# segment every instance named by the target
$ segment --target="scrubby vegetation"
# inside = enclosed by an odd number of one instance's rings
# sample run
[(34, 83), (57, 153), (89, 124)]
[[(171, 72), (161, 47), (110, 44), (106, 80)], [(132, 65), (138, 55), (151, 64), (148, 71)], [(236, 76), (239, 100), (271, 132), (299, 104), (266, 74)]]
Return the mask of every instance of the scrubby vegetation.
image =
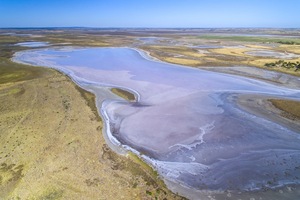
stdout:
[(291, 45), (295, 45), (300, 44), (293, 41), (278, 41), (277, 43)]
[(295, 62), (287, 62), (283, 60), (279, 60), (279, 61), (268, 63), (265, 64), (266, 67), (279, 67), (289, 69), (294, 69), (296, 71), (300, 70), (300, 63), (299, 61)]

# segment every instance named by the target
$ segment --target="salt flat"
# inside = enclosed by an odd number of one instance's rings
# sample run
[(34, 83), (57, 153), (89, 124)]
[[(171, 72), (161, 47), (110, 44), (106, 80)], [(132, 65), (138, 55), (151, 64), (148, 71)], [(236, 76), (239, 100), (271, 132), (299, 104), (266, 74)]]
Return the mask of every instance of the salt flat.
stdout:
[[(198, 190), (224, 191), (228, 190), (243, 191), (253, 191), (284, 186), (286, 184), (299, 184), (296, 178), (300, 173), (298, 168), (300, 155), (299, 134), (269, 119), (254, 115), (239, 108), (234, 101), (234, 97), (245, 94), (258, 94), (262, 96), (281, 98), (299, 98), (299, 91), (294, 89), (248, 78), (212, 72), (159, 62), (151, 60), (147, 55), (133, 49), (125, 48), (50, 48), (20, 52), (16, 54), (14, 60), (37, 65), (41, 65), (55, 68), (64, 72), (70, 76), (79, 84), (89, 84), (101, 86), (124, 87), (136, 92), (140, 97), (136, 103), (106, 99), (103, 109), (108, 119), (110, 133), (127, 148), (131, 148), (143, 153), (146, 160), (155, 166), (158, 171), (168, 180), (179, 183)], [(283, 165), (274, 164), (285, 161)]]

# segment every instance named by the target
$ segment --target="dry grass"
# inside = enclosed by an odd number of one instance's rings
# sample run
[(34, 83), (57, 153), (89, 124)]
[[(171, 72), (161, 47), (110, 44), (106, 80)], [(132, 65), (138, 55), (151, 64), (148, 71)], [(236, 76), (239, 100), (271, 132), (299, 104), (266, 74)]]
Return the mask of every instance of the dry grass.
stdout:
[(300, 45), (281, 45), (277, 48), (283, 51), (285, 51), (293, 53), (300, 54)]
[(263, 66), (267, 63), (274, 62), (278, 61), (278, 59), (266, 58), (259, 58), (253, 59), (254, 58), (250, 59), (245, 62), (242, 62), (245, 64), (254, 66), (263, 67), (265, 67)]
[(246, 57), (250, 57), (247, 55), (243, 53), (252, 49), (246, 48), (221, 48), (219, 49), (211, 49), (210, 52), (215, 53), (227, 55), (232, 56), (237, 56)]
[(198, 60), (196, 60), (185, 58), (168, 57), (167, 57), (163, 57), (162, 60), (168, 62), (175, 64), (185, 65), (192, 66), (198, 66), (202, 64), (202, 62)]
[(300, 119), (300, 102), (298, 101), (286, 100), (274, 99), (270, 99), (271, 103), (277, 108), (281, 110), (282, 110), (282, 114), (283, 116), (293, 120), (298, 119)]

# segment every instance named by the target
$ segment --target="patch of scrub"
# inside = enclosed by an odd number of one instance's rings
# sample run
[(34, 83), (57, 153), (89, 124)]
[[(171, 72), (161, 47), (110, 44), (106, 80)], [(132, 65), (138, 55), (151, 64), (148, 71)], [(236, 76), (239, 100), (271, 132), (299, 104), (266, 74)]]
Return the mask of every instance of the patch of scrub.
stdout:
[(10, 164), (6, 163), (2, 163), (1, 165), (0, 163), (0, 199), (3, 198), (13, 190), (18, 182), (20, 181), (23, 175), (22, 176), (22, 172), (24, 167), (23, 165)]
[(253, 56), (264, 57), (269, 57), (283, 59), (288, 59), (299, 58), (300, 56), (300, 55), (299, 55), (292, 53), (284, 52), (280, 52), (268, 50), (257, 50), (255, 51), (249, 51), (245, 52), (245, 54)]
[(159, 43), (160, 40), (164, 38), (152, 37), (140, 37), (142, 38), (138, 38), (138, 40), (143, 42), (143, 44), (154, 44)]
[(45, 190), (42, 193), (37, 199), (44, 200), (54, 200), (61, 199), (63, 196), (64, 191), (60, 189), (50, 188)]

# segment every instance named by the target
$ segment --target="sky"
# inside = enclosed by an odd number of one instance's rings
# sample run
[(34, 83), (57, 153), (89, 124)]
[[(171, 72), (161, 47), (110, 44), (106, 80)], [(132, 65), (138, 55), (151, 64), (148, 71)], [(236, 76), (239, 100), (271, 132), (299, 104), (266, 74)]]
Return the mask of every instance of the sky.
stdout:
[(300, 0), (0, 0), (0, 27), (84, 27), (119, 28), (202, 28), (251, 27), (282, 28), (300, 28)]

